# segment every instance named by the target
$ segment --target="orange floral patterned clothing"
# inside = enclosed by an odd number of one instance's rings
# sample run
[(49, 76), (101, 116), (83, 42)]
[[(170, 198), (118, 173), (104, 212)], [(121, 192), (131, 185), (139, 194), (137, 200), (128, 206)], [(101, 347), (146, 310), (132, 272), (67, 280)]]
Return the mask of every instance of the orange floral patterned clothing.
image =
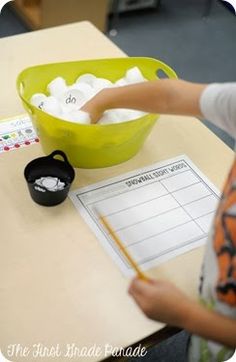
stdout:
[[(210, 231), (208, 237), (202, 269), (200, 281), (199, 296), (200, 302), (206, 307), (228, 317), (236, 320), (236, 161), (235, 159), (224, 186), (221, 199)], [(223, 84), (212, 84), (206, 87), (201, 96), (200, 103), (200, 107), (205, 119), (207, 119), (217, 126), (223, 129), (236, 139), (236, 83), (227, 83)], [(228, 360), (233, 355), (234, 350), (208, 340), (195, 336), (191, 336), (188, 352), (188, 362), (220, 362)]]
[(236, 162), (235, 160), (223, 191), (221, 201), (216, 214), (214, 224), (214, 234), (213, 243), (215, 252), (217, 256), (218, 272), (218, 277), (216, 287), (217, 296), (219, 300), (231, 306), (236, 307)]

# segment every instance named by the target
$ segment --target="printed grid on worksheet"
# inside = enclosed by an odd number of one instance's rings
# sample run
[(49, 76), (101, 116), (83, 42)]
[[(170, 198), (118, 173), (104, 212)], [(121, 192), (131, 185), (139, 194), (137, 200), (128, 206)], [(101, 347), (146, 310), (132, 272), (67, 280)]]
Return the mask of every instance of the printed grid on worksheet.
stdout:
[[(104, 235), (108, 243), (124, 262), (127, 268), (131, 268), (117, 248), (109, 234), (104, 229), (97, 218), (94, 207), (105, 217), (139, 265), (143, 265), (174, 251), (183, 249), (191, 244), (193, 249), (195, 243), (206, 240), (219, 199), (216, 193), (186, 161), (183, 159), (166, 165), (170, 168), (182, 164), (186, 166), (173, 174), (168, 174), (147, 183), (138, 184), (128, 190), (122, 186), (135, 176), (102, 186), (86, 192), (77, 193), (76, 196), (90, 216)], [(147, 171), (150, 172), (158, 172), (162, 167)]]

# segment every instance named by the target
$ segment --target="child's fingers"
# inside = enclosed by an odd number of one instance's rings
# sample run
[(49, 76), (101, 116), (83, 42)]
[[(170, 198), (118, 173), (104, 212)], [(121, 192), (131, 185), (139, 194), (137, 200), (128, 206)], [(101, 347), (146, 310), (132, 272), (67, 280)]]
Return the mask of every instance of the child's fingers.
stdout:
[(133, 279), (130, 285), (128, 290), (129, 294), (134, 295), (146, 295), (150, 293), (150, 289), (151, 291), (155, 282), (156, 281), (151, 280), (145, 281), (137, 277)]
[[(131, 282), (128, 290), (129, 294), (133, 295), (134, 294), (142, 294), (142, 284), (144, 282), (137, 277), (135, 278), (131, 281)], [(139, 281), (141, 281), (141, 287), (139, 282)]]
[(143, 310), (146, 302), (146, 297), (141, 293), (139, 289), (134, 288), (130, 287), (132, 288), (129, 288), (129, 293), (135, 301), (139, 307)]
[(153, 318), (154, 314), (153, 313), (154, 308), (152, 307), (156, 304), (154, 296), (155, 296), (155, 292), (156, 286), (154, 285), (154, 281), (147, 282), (137, 278), (135, 278), (132, 282), (130, 286), (129, 291), (130, 295), (132, 296), (136, 303), (139, 307), (144, 313), (144, 314), (150, 318)]

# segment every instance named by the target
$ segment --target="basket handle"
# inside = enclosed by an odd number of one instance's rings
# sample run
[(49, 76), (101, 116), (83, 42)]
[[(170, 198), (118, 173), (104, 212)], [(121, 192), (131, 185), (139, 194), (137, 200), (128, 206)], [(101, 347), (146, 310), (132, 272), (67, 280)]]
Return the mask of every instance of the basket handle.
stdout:
[(172, 74), (170, 74), (166, 71), (161, 68), (158, 68), (156, 71), (156, 77), (159, 79), (174, 78)]
[(57, 150), (53, 151), (50, 155), (46, 156), (49, 158), (53, 158), (58, 155), (59, 155), (63, 158), (64, 162), (70, 165), (70, 164), (65, 153), (63, 151), (59, 150)]
[(154, 75), (157, 79), (167, 78), (171, 78), (174, 79), (178, 78), (177, 75), (174, 70), (164, 63), (160, 61), (155, 61), (157, 62), (153, 62), (153, 64), (150, 64), (150, 68), (149, 68)]
[(23, 81), (21, 81), (23, 80), (19, 81), (18, 86), (20, 96), (23, 97), (24, 95), (25, 85)]
[(23, 80), (21, 80), (20, 75), (17, 79), (17, 87), (19, 94), (20, 97), (22, 101), (25, 108), (30, 114), (32, 117), (35, 113), (35, 107), (25, 100), (24, 94), (25, 88), (25, 84)]

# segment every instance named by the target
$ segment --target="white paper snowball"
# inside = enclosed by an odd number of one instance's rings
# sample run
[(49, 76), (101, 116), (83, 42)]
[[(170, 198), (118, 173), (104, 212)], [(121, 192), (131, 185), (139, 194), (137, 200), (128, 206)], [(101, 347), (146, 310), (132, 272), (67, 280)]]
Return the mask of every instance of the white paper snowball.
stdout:
[(140, 118), (146, 115), (147, 113), (135, 110), (128, 110), (127, 114), (126, 115), (127, 118), (125, 119), (128, 121)]
[(30, 100), (30, 103), (35, 106), (39, 108), (40, 109), (42, 109), (44, 104), (44, 102), (47, 97), (45, 94), (41, 93), (37, 93), (33, 95)]
[(104, 114), (97, 123), (98, 124), (102, 125), (109, 124), (113, 123), (113, 121), (112, 123), (109, 117), (109, 116)]
[(51, 96), (57, 97), (66, 92), (67, 88), (67, 85), (65, 81), (62, 77), (58, 77), (56, 78), (48, 84), (47, 89)]
[(86, 73), (78, 77), (78, 80), (77, 78), (76, 83), (81, 83), (79, 82), (90, 84), (88, 85), (93, 86), (93, 84), (97, 77), (92, 74), (88, 73)]
[(68, 86), (68, 90), (76, 89), (77, 90), (81, 91), (83, 93), (86, 100), (87, 101), (92, 98), (95, 94), (93, 87), (86, 83), (81, 82), (79, 83), (75, 83), (69, 87)]
[(42, 107), (42, 110), (45, 111), (45, 112), (57, 117), (58, 116), (62, 113), (62, 109), (60, 104), (58, 100), (54, 97), (53, 96), (49, 96), (48, 98), (47, 96)]
[(109, 113), (109, 117), (106, 117), (105, 120), (106, 124), (110, 122), (107, 121), (111, 120), (113, 124), (114, 123), (119, 123), (134, 120), (142, 117), (148, 113), (130, 109), (114, 109), (106, 112), (111, 112), (112, 114)]
[(129, 84), (125, 78), (122, 78), (120, 79), (115, 82), (115, 86), (124, 86)]
[(69, 112), (75, 110), (79, 110), (86, 102), (86, 98), (83, 92), (77, 89), (70, 89), (72, 90), (68, 90), (63, 94), (59, 97), (59, 100), (64, 112)]
[(61, 117), (60, 118), (66, 121), (73, 122), (71, 123), (89, 124), (91, 123), (91, 120), (89, 114), (85, 112), (79, 110), (77, 111), (72, 111), (68, 113), (63, 113)]
[(107, 110), (109, 111), (105, 111), (103, 115), (97, 123), (100, 124), (107, 124), (118, 123), (120, 122), (120, 118), (117, 114), (115, 110)]
[(140, 70), (137, 66), (134, 67), (127, 70), (125, 77), (126, 81), (130, 84), (133, 84), (145, 81), (146, 80), (142, 74)]
[(113, 85), (113, 83), (109, 80), (102, 78), (96, 78), (96, 79), (93, 84), (93, 87), (96, 92), (96, 93), (100, 91), (105, 88), (111, 88)]

